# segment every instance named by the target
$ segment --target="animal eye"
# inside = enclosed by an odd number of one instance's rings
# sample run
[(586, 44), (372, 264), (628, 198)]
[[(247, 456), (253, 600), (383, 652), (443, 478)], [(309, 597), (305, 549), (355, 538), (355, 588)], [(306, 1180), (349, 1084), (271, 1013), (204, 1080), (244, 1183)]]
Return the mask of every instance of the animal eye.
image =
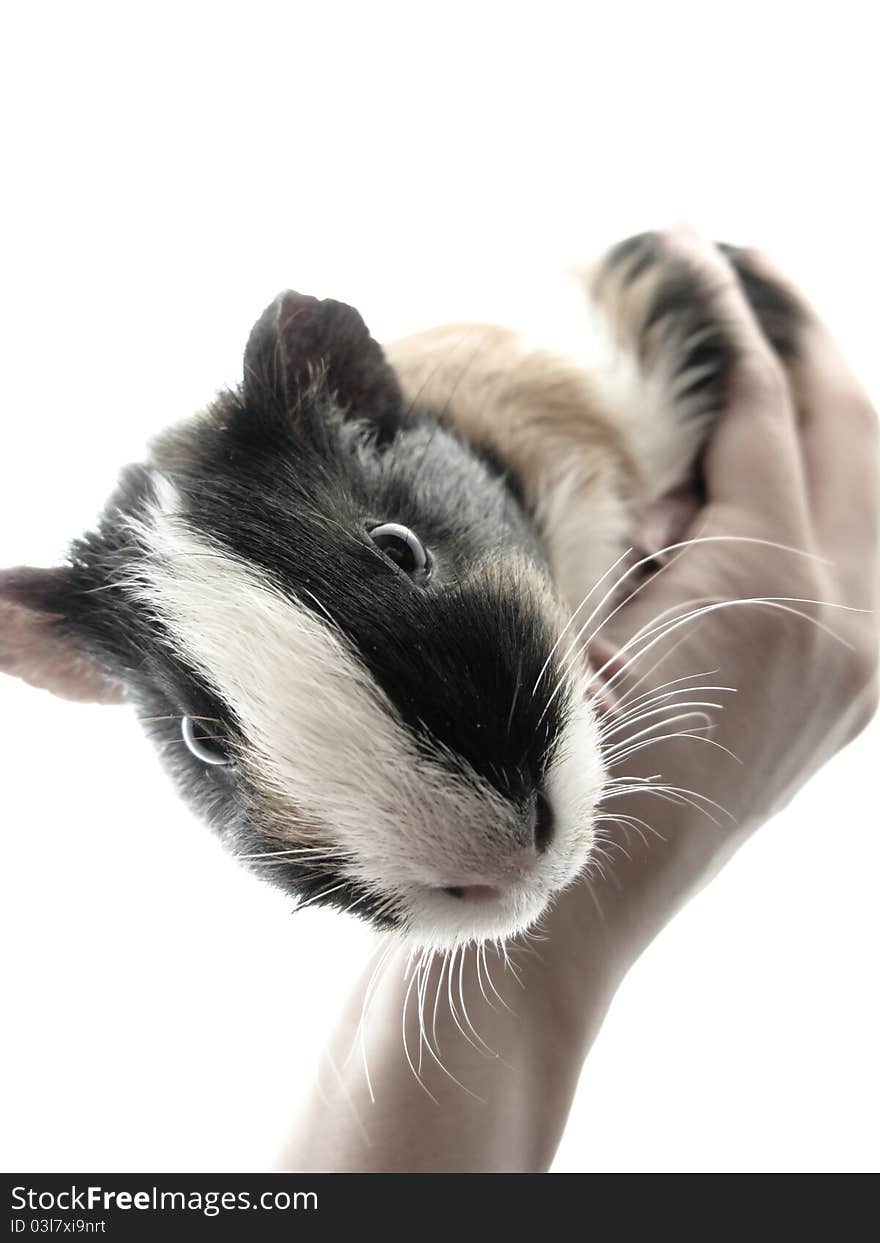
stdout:
[(416, 581), (426, 581), (430, 574), (431, 564), (428, 552), (413, 531), (399, 523), (385, 523), (372, 528), (369, 532), (370, 537), (377, 547), (405, 573)]
[(192, 755), (206, 765), (229, 765), (231, 761), (223, 749), (222, 740), (216, 736), (217, 724), (184, 716), (181, 722), (181, 730), (183, 741)]

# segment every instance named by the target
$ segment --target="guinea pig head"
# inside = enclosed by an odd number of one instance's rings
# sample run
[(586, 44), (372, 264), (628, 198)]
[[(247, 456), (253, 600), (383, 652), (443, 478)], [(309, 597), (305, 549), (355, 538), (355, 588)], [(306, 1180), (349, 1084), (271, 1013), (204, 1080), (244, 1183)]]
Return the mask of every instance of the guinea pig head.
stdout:
[(204, 412), (158, 437), (146, 462), (126, 469), (96, 528), (73, 544), (67, 565), (50, 570), (18, 569), (0, 575), (0, 669), (72, 697), (132, 703), (184, 793), (250, 867), (307, 902), (332, 903), (436, 947), (508, 935), (531, 924), (587, 862), (603, 775), (596, 722), (583, 690), (585, 670), (563, 657), (563, 617), (533, 526), (503, 472), (460, 439), (441, 417), (406, 405), (394, 374), (357, 312), (342, 304), (287, 292), (274, 301), (251, 331), (240, 388), (220, 395)]

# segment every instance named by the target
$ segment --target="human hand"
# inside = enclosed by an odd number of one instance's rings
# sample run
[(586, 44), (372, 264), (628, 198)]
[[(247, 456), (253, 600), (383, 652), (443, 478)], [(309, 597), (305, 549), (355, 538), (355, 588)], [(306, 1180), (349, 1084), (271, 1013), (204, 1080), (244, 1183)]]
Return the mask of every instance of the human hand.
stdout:
[[(515, 970), (506, 972), (496, 950), (445, 961), (436, 957), (413, 964), (404, 945), (380, 944), (376, 969), (356, 992), (328, 1054), (330, 1072), (291, 1134), (282, 1165), (297, 1170), (535, 1170), (548, 1168), (561, 1134), (583, 1061), (618, 984), (639, 953), (695, 889), (828, 758), (864, 727), (876, 707), (878, 655), (878, 432), (876, 418), (824, 328), (806, 306), (801, 357), (788, 376), (763, 337), (727, 261), (715, 247), (679, 232), (668, 237), (711, 277), (722, 314), (740, 344), (727, 399), (704, 460), (707, 500), (682, 540), (693, 540), (601, 626), (602, 641), (618, 653), (610, 667), (618, 705), (603, 717), (613, 779), (601, 811), (598, 869), (566, 890), (541, 922), (539, 944), (509, 947)], [(712, 733), (691, 731), (706, 702), (721, 702), (709, 686), (732, 686)], [(376, 1084), (375, 1096), (361, 1065), (358, 1045)]]
[[(877, 705), (880, 494), (878, 419), (824, 326), (796, 292), (759, 255), (750, 257), (770, 278), (783, 283), (802, 308), (803, 328), (798, 359), (785, 369), (764, 337), (729, 264), (719, 249), (688, 232), (674, 231), (665, 240), (703, 272), (739, 348), (723, 409), (703, 462), (707, 501), (682, 539), (697, 541), (676, 551), (660, 572), (609, 620), (603, 637), (630, 667), (613, 679), (619, 703), (606, 719), (614, 783), (606, 803), (607, 814), (624, 818), (606, 826), (613, 883), (592, 882), (606, 921), (616, 912), (636, 938), (635, 953), (691, 891), (713, 873), (750, 831), (782, 807), (817, 768), (865, 727)], [(652, 774), (663, 774), (657, 785), (690, 792), (667, 800), (637, 789)], [(710, 733), (699, 724), (702, 703), (724, 703)], [(734, 692), (707, 690), (709, 685), (732, 687)]]

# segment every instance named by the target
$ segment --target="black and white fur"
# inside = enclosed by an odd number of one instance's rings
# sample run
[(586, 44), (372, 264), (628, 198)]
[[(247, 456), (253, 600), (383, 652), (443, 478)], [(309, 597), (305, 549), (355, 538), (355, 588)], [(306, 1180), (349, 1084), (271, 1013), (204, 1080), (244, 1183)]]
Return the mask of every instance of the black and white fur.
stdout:
[[(731, 352), (695, 274), (649, 234), (616, 247), (584, 285), (584, 337), (565, 353), (492, 328), (464, 372), (449, 360), (462, 330), (480, 345), (480, 327), (438, 330), (380, 350), (354, 309), (284, 293), (263, 313), (247, 344), (242, 385), (157, 440), (147, 463), (127, 468), (96, 529), (74, 543), (67, 565), (51, 571), (13, 570), (0, 579), (0, 668), (73, 696), (130, 701), (184, 793), (240, 857), (300, 898), (345, 908), (435, 948), (509, 934), (531, 924), (588, 863), (605, 772), (587, 659), (564, 665), (560, 637), (571, 610), (626, 546), (642, 513), (679, 491), (698, 488), (698, 455), (717, 409)], [(784, 297), (734, 254), (747, 291), (781, 354), (794, 350), (794, 313)], [(389, 521), (414, 531), (431, 556), (431, 578), (417, 582), (384, 554), (369, 533)], [(184, 718), (209, 748), (226, 763), (206, 763), (180, 733)]]

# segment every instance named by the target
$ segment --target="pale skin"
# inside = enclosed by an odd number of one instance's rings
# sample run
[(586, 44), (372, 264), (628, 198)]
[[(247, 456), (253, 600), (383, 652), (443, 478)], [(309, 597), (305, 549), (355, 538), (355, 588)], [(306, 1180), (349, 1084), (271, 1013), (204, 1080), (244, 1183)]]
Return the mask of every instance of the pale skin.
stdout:
[[(707, 797), (714, 822), (696, 807), (630, 791), (608, 803), (609, 812), (639, 818), (655, 831), (641, 835), (632, 823), (612, 825), (604, 875), (585, 878), (564, 893), (541, 924), (541, 941), (511, 950), (521, 982), (489, 951), (492, 981), (515, 1014), (499, 1004), (472, 952), (452, 973), (455, 1014), (448, 1005), (449, 973), (436, 964), (409, 990), (407, 1044), (418, 1078), (404, 1053), (401, 1018), (413, 972), (404, 979), (407, 950), (393, 942), (370, 995), (365, 1044), (369, 1084), (356, 1031), (363, 1009), (366, 978), (349, 1001), (317, 1090), (288, 1140), (281, 1167), (292, 1171), (540, 1171), (549, 1168), (565, 1124), (581, 1068), (618, 985), (633, 962), (681, 906), (717, 872), (745, 838), (785, 804), (812, 773), (864, 728), (877, 706), (880, 501), (880, 454), (877, 417), (825, 328), (807, 306), (802, 356), (790, 381), (764, 338), (722, 254), (695, 234), (679, 230), (666, 237), (712, 277), (720, 312), (735, 330), (740, 353), (705, 461), (706, 502), (685, 537), (703, 539), (657, 575), (608, 625), (607, 634), (618, 646), (669, 608), (681, 614), (688, 602), (775, 596), (821, 604), (786, 604), (821, 624), (769, 605), (724, 606), (689, 624), (655, 652), (665, 658), (635, 693), (704, 671), (719, 670), (709, 681), (734, 687), (710, 737), (737, 754), (682, 738), (658, 742), (629, 758), (618, 772), (646, 775), (662, 772), (664, 780)], [(420, 1042), (416, 993), (423, 985), (427, 1035), (439, 1058)], [(800, 550), (802, 555), (757, 542), (714, 541), (730, 534)], [(645, 656), (639, 676), (655, 662)]]

